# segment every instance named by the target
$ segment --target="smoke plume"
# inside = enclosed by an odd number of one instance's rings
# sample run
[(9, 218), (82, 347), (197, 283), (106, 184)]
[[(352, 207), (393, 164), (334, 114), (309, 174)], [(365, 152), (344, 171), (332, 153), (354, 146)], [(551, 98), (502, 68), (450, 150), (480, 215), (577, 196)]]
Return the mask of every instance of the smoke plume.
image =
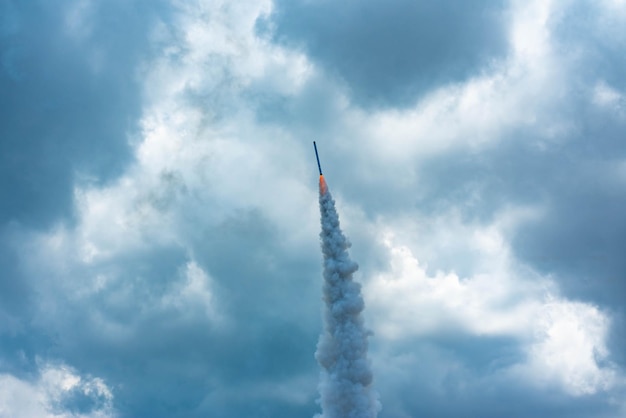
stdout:
[(319, 200), (321, 216), (321, 245), (323, 253), (323, 275), (324, 279), (323, 294), (325, 303), (324, 312), (324, 330), (320, 337), (315, 356), (321, 367), (320, 386), (320, 401), (322, 408), (322, 414), (316, 416), (322, 418), (375, 418), (381, 408), (377, 395), (372, 386), (373, 377), (367, 355), (368, 344), (367, 339), (370, 334), (365, 328), (361, 313), (365, 307), (361, 292), (361, 286), (352, 279), (352, 274), (358, 269), (358, 265), (350, 259), (347, 249), (351, 246), (340, 228), (339, 220), (334, 201), (322, 176), (320, 176), (320, 191)]

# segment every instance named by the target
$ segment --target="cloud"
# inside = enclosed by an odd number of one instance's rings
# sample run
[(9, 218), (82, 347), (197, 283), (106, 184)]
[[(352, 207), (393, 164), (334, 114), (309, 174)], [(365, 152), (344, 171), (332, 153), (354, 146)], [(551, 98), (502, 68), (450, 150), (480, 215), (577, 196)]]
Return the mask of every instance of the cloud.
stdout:
[(0, 128), (2, 161), (0, 172), (2, 194), (0, 212), (3, 222), (12, 221), (39, 226), (50, 226), (58, 217), (72, 215), (72, 191), (76, 176), (102, 182), (119, 175), (131, 157), (126, 135), (133, 130), (140, 111), (139, 85), (135, 72), (142, 60), (150, 56), (148, 45), (148, 29), (160, 11), (158, 5), (147, 8), (145, 2), (137, 1), (122, 5), (119, 1), (102, 5), (84, 1), (64, 1), (49, 5), (39, 2), (27, 4), (6, 0), (1, 3), (8, 11), (2, 23), (3, 30), (0, 40), (1, 67), (0, 76), (2, 123)]
[(618, 372), (612, 365), (605, 362), (608, 354), (605, 341), (609, 327), (608, 318), (596, 308), (585, 304), (559, 301), (549, 301), (541, 310), (539, 322), (536, 326), (538, 340), (530, 348), (528, 370), (524, 371), (533, 380), (540, 383), (556, 383), (569, 393), (575, 396), (589, 395), (601, 391), (608, 391), (616, 385)]
[[(616, 366), (610, 364), (606, 344), (610, 323), (609, 316), (593, 305), (567, 300), (558, 294), (558, 288), (549, 276), (543, 277), (526, 266), (517, 263), (506, 239), (506, 230), (528, 217), (528, 211), (510, 211), (500, 214), (495, 222), (488, 226), (468, 225), (449, 215), (443, 217), (441, 222), (447, 224), (459, 247), (475, 247), (472, 263), (466, 269), (468, 275), (460, 277), (454, 272), (437, 271), (431, 275), (424, 263), (433, 262), (442, 265), (435, 257), (452, 250), (447, 240), (427, 235), (416, 242), (410, 233), (397, 238), (390, 234), (383, 242), (390, 255), (389, 268), (377, 274), (365, 287), (375, 331), (388, 338), (401, 340), (415, 336), (427, 337), (455, 333), (466, 334), (476, 337), (498, 337), (516, 339), (526, 354), (512, 368), (520, 372), (525, 369), (526, 377), (532, 382), (552, 378), (560, 381), (563, 390), (578, 394), (592, 393), (609, 388), (619, 372)], [(421, 252), (427, 260), (419, 262), (410, 248), (419, 248), (426, 243), (434, 253)], [(410, 239), (411, 246), (395, 243), (399, 239)]]
[(391, 2), (372, 1), (365, 3), (350, 1), (339, 3), (325, 1), (313, 3), (304, 1), (292, 2), (278, 1), (267, 25), (272, 29), (271, 36), (281, 44), (301, 48), (322, 68), (347, 85), (351, 97), (362, 106), (406, 106), (413, 103), (417, 95), (427, 92), (435, 85), (458, 82), (478, 72), (492, 60), (506, 53), (505, 33), (507, 13), (505, 1), (486, 1), (471, 6), (452, 1), (433, 3), (422, 1), (414, 2), (401, 0)]
[[(99, 405), (131, 416), (313, 416), (318, 371), (312, 354), (321, 327), (316, 176), (311, 140), (317, 139), (322, 161), (365, 285), (367, 324), (377, 332), (371, 341), (375, 382), (386, 416), (618, 416), (623, 410), (624, 323), (623, 304), (623, 192), (626, 155), (622, 145), (624, 85), (619, 77), (624, 13), (621, 2), (486, 2), (467, 11), (463, 5), (394, 2), (394, 8), (380, 3), (291, 3), (263, 1), (228, 2), (201, 0), (192, 2), (120, 3), (65, 2), (54, 7), (3, 2), (1, 39), (3, 98), (3, 197), (0, 259), (6, 268), (0, 279), (0, 378), (31, 399), (47, 399), (36, 413), (77, 413), (97, 375), (116, 396)], [(76, 383), (64, 410), (47, 410), (57, 400), (43, 388), (44, 364)]]
[(0, 374), (0, 415), (15, 417), (70, 418), (112, 418), (118, 415), (112, 406), (114, 397), (111, 390), (101, 378), (87, 376), (82, 376), (75, 370), (63, 364), (41, 364), (37, 378), (33, 380), (21, 379), (9, 374)]
[[(374, 368), (377, 379), (385, 382), (381, 390), (381, 399), (392, 398), (394, 416), (434, 413), (455, 417), (462, 411), (472, 410), (472, 416), (496, 416), (521, 412), (514, 399), (532, 397), (526, 410), (553, 411), (558, 414), (586, 416), (590, 413), (613, 416), (617, 407), (612, 394), (623, 391), (623, 374), (612, 336), (615, 331), (613, 310), (599, 307), (596, 303), (573, 300), (561, 293), (560, 276), (543, 274), (517, 259), (515, 249), (508, 237), (528, 223), (543, 219), (543, 209), (539, 204), (536, 208), (511, 206), (486, 219), (461, 217), (458, 208), (408, 217), (379, 217), (376, 225), (365, 236), (373, 241), (382, 238), (376, 253), (388, 252), (388, 263), (367, 263), (362, 269), (366, 278), (365, 293), (368, 319), (374, 331), (374, 359), (386, 365)], [(420, 400), (413, 403), (397, 398), (403, 387), (413, 387)], [(563, 402), (576, 403), (580, 411), (567, 412)], [(441, 406), (451, 397), (457, 406), (448, 408)], [(538, 395), (541, 390), (549, 390), (553, 396)], [(366, 258), (363, 251), (357, 260)]]

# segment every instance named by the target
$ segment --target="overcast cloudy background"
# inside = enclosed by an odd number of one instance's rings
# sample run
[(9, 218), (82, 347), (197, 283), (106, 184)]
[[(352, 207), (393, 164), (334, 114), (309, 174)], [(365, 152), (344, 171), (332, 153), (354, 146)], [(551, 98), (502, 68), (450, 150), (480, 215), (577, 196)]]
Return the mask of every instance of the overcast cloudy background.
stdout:
[(0, 0), (0, 417), (312, 417), (317, 411), (318, 367), (313, 356), (321, 328), (321, 264), (316, 166), (311, 141), (318, 141), (324, 172), (335, 198), (363, 288), (375, 383), (383, 407), (380, 417), (626, 417), (626, 61), (626, 2), (622, 0), (489, 0), (469, 2), (458, 0), (274, 0), (108, 0)]

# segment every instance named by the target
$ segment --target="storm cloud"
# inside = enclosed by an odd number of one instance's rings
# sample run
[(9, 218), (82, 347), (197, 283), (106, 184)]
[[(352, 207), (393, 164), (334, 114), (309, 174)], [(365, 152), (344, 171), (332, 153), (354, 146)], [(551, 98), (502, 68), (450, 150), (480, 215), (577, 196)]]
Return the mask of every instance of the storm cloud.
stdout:
[(337, 2), (277, 1), (270, 24), (277, 29), (271, 35), (278, 41), (287, 45), (303, 48), (311, 59), (347, 85), (350, 94), (359, 104), (367, 106), (401, 106), (414, 103), (416, 95), (428, 92), (433, 86), (465, 80), (506, 53), (506, 7), (503, 1), (484, 1), (477, 4), (458, 1), (443, 1), (437, 2), (400, 0), (389, 2), (375, 0), (366, 2), (353, 1)]
[(233, 3), (216, 0), (106, 2), (67, 0), (60, 2), (0, 0), (0, 346), (0, 416), (162, 417), (309, 417), (318, 412), (316, 345), (322, 325), (322, 264), (318, 243), (317, 172), (311, 140), (323, 150), (322, 163), (360, 270), (354, 276), (362, 285), (366, 322), (373, 331), (368, 354), (383, 408), (380, 417), (623, 416), (624, 412), (626, 335), (623, 192), (626, 186), (626, 86), (623, 79), (626, 11), (623, 1), (483, 1), (470, 5), (460, 2), (326, 2), (251, 0)]

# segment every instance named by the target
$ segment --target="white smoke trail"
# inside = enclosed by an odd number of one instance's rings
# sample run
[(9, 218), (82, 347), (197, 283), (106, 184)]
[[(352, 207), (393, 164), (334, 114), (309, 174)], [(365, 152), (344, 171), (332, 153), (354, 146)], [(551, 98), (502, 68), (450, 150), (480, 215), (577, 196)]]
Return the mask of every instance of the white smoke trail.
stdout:
[(322, 230), (320, 234), (324, 261), (324, 281), (323, 292), (325, 304), (324, 313), (325, 326), (319, 340), (315, 356), (322, 369), (319, 388), (322, 414), (315, 416), (321, 418), (375, 418), (381, 408), (377, 395), (372, 386), (373, 377), (367, 355), (368, 344), (367, 339), (370, 334), (365, 328), (361, 313), (364, 308), (360, 285), (352, 280), (352, 274), (358, 269), (358, 265), (349, 258), (348, 249), (350, 245), (340, 228), (338, 216), (333, 198), (327, 188), (324, 178), (320, 175), (320, 194), (319, 199)]

